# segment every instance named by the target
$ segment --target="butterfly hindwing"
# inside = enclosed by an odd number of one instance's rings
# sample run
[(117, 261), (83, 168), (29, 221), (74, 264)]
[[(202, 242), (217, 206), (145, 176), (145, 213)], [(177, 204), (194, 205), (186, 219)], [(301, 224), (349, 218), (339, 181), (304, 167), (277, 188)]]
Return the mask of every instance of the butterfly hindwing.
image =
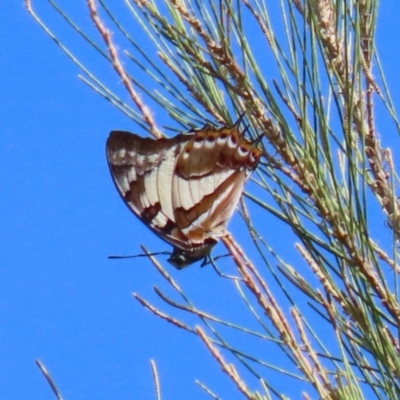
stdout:
[(219, 130), (209, 127), (205, 127), (197, 132), (183, 148), (179, 155), (173, 181), (173, 193), (172, 200), (177, 224), (190, 241), (195, 243), (200, 242), (206, 237), (211, 236), (215, 238), (223, 236), (226, 232), (226, 226), (238, 202), (243, 190), (244, 185), (249, 176), (252, 169), (256, 166), (259, 156), (257, 152), (253, 165), (248, 156), (253, 150), (250, 142), (240, 137), (239, 131), (235, 128), (223, 128)]

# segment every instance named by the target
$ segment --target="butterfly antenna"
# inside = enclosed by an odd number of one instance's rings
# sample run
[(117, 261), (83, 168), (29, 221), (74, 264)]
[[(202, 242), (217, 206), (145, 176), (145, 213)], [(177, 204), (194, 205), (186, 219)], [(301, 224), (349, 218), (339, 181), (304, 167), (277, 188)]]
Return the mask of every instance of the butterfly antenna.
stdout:
[(115, 255), (108, 256), (108, 259), (128, 259), (142, 257), (147, 257), (159, 255), (170, 255), (173, 253), (165, 251), (164, 252), (160, 252), (145, 254), (130, 255), (126, 256), (113, 256)]
[(247, 110), (243, 112), (239, 115), (239, 116), (237, 120), (234, 124), (233, 127), (239, 127), (239, 126), (243, 120), (247, 112)]
[(249, 131), (250, 125), (246, 125), (241, 133), (241, 136), (243, 136)]
[(261, 144), (262, 138), (266, 135), (263, 133), (261, 134), (255, 139), (253, 143), (252, 142), (253, 147), (257, 147), (260, 142)]

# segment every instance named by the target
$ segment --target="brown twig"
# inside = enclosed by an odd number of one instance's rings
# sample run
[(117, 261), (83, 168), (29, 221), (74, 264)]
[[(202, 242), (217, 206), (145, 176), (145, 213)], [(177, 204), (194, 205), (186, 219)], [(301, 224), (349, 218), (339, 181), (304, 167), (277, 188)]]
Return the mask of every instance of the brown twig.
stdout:
[(233, 364), (227, 364), (225, 360), (221, 354), (218, 350), (213, 344), (209, 338), (201, 328), (197, 326), (196, 331), (197, 335), (201, 338), (206, 345), (210, 352), (220, 365), (222, 369), (232, 380), (236, 385), (239, 391), (249, 400), (253, 400), (254, 398), (246, 386), (244, 382), (240, 377)]
[(87, 0), (87, 4), (90, 11), (90, 15), (93, 21), (95, 26), (99, 32), (105, 43), (110, 56), (113, 67), (121, 79), (131, 98), (141, 112), (144, 120), (148, 125), (153, 136), (157, 138), (163, 137), (163, 134), (158, 129), (153, 119), (150, 109), (144, 103), (134, 88), (120, 60), (116, 49), (112, 40), (111, 35), (108, 29), (107, 30), (98, 14), (95, 0)]

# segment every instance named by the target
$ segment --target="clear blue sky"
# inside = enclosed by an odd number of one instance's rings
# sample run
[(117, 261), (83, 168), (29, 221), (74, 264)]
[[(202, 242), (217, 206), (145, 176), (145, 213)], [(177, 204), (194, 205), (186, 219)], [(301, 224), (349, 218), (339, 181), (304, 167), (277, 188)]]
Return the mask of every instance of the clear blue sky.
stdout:
[[(78, 70), (54, 44), (24, 10), (22, 1), (0, 1), (2, 55), (0, 59), (1, 88), (0, 93), (0, 188), (0, 398), (7, 400), (34, 399), (55, 399), (34, 361), (38, 357), (49, 369), (65, 399), (155, 399), (149, 360), (155, 359), (159, 369), (163, 399), (204, 399), (208, 398), (194, 383), (195, 378), (203, 381), (220, 396), (227, 399), (241, 398), (196, 337), (173, 327), (144, 310), (131, 296), (131, 292), (138, 292), (158, 305), (162, 304), (152, 290), (153, 285), (166, 286), (148, 260), (124, 261), (111, 261), (106, 258), (111, 254), (133, 254), (140, 251), (139, 245), (144, 244), (153, 251), (168, 250), (169, 246), (157, 238), (131, 215), (114, 189), (105, 160), (104, 147), (109, 131), (115, 129), (135, 130), (134, 123), (77, 79)], [(226, 316), (233, 307), (229, 299), (230, 284), (222, 283), (211, 267), (200, 269), (198, 264), (180, 273), (165, 265), (205, 311), (212, 311), (216, 300), (221, 304), (221, 315)], [(392, 60), (385, 67), (395, 94), (400, 92), (398, 74), (400, 69), (399, 36), (398, 10), (385, 10), (384, 29), (389, 36), (380, 38), (382, 56)], [(216, 253), (224, 252), (221, 245)], [(41, 15), (46, 18), (46, 7)]]

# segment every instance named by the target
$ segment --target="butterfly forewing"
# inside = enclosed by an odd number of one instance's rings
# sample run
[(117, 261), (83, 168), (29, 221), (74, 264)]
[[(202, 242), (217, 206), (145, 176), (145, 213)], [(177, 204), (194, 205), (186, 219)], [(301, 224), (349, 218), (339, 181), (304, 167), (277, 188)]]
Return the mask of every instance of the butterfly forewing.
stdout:
[(120, 194), (128, 206), (144, 223), (148, 225), (165, 239), (175, 245), (175, 240), (163, 236), (175, 228), (174, 217), (171, 200), (172, 182), (174, 168), (176, 157), (185, 141), (180, 140), (179, 135), (172, 140), (168, 139), (153, 140), (148, 138), (142, 138), (129, 132), (113, 131), (107, 142), (107, 159), (114, 182)]
[(226, 233), (226, 226), (241, 196), (245, 182), (259, 161), (260, 151), (250, 142), (242, 137), (236, 127), (216, 129), (208, 126), (201, 129), (178, 135), (173, 138), (156, 140), (140, 137), (129, 132), (117, 131), (112, 132), (107, 142), (107, 159), (113, 179), (120, 194), (130, 209), (147, 225), (162, 238), (174, 246), (174, 251), (169, 261), (174, 265), (181, 268), (207, 256), (219, 238)]

